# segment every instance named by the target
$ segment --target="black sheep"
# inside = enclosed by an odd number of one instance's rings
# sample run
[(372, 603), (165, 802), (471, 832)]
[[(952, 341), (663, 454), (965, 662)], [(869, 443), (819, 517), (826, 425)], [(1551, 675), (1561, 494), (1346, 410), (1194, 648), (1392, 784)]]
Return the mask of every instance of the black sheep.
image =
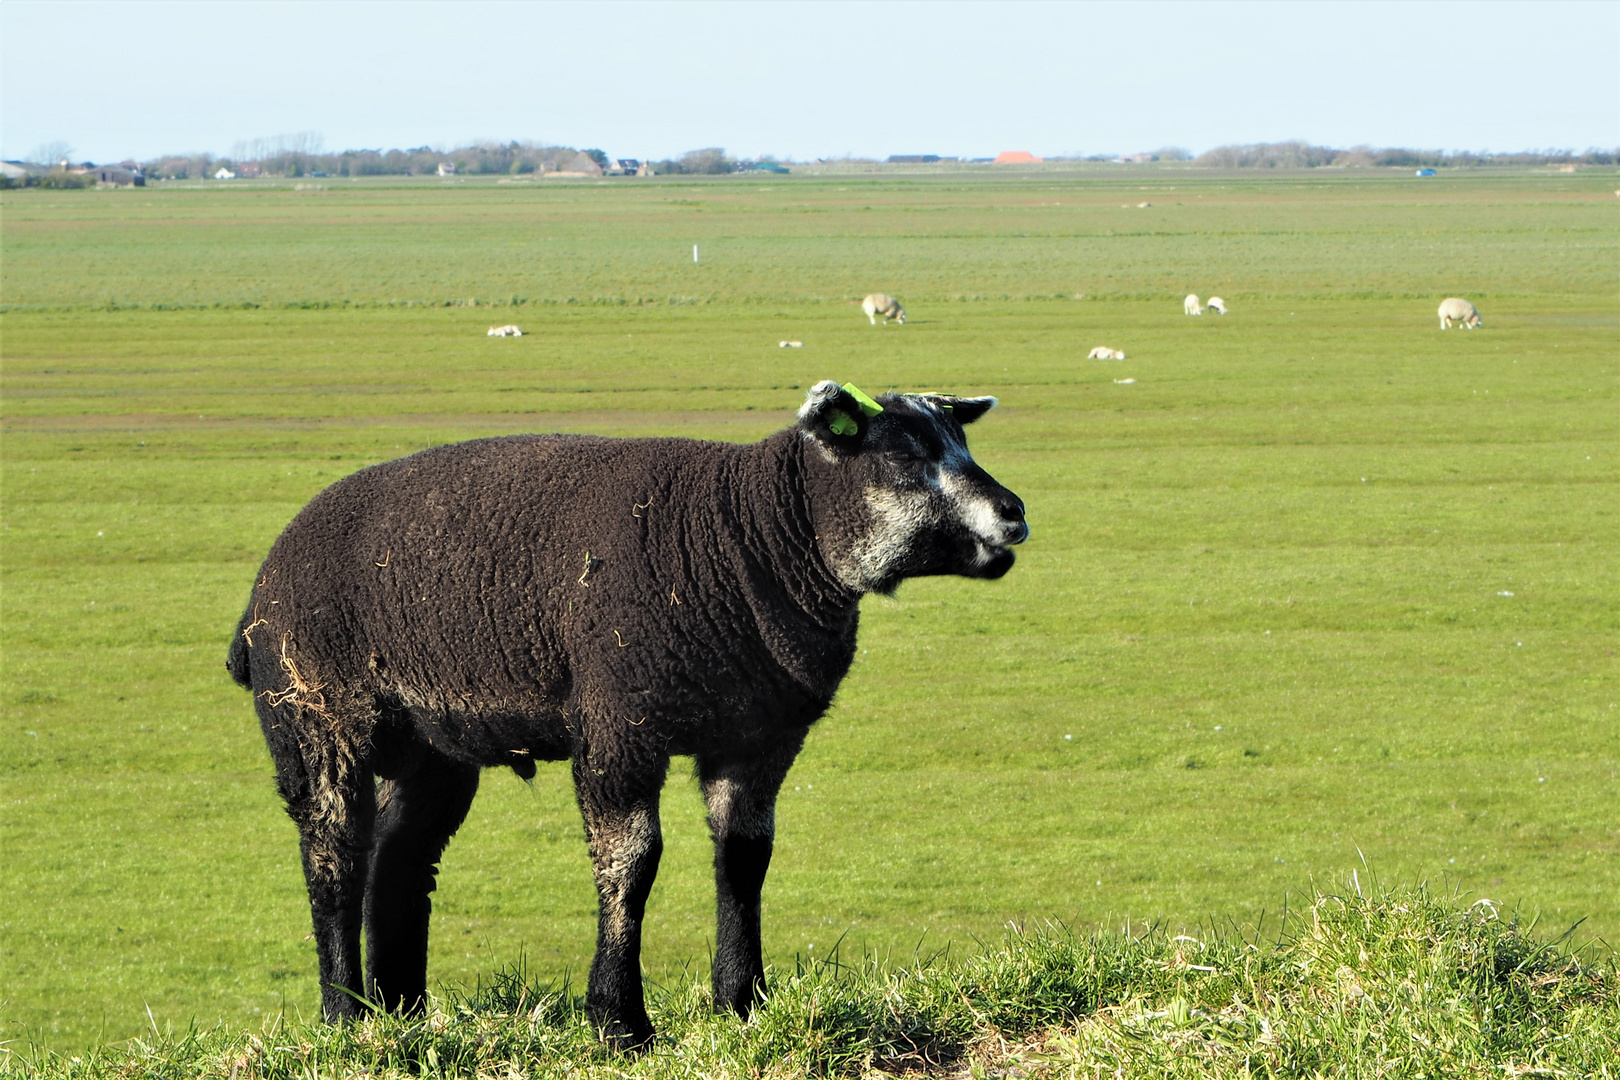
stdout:
[(226, 661), (233, 678), (252, 691), (289, 814), (298, 826), (319, 956), (323, 1015), (332, 1020), (359, 1012), (358, 992), (392, 1010), (424, 1004), (430, 899), (441, 854), (468, 811), (482, 767), (504, 765), (532, 778), (535, 760), (570, 759), (599, 891), (599, 933), (586, 1002), (610, 1039), (628, 1047), (651, 1038), (639, 973), (640, 925), (661, 852), (658, 800), (671, 754), (694, 757), (714, 837), (718, 916), (713, 1000), (745, 1015), (764, 992), (759, 899), (772, 848), (776, 794), (810, 727), (826, 711), (854, 656), (860, 596), (924, 574), (1000, 578), (1028, 533), (1022, 502), (972, 461), (963, 433), (996, 399), (890, 394), (877, 400), (825, 381), (811, 389), (795, 426), (749, 446), (689, 440), (520, 435), (447, 445), (363, 470), (325, 489), (287, 526), (266, 559)]

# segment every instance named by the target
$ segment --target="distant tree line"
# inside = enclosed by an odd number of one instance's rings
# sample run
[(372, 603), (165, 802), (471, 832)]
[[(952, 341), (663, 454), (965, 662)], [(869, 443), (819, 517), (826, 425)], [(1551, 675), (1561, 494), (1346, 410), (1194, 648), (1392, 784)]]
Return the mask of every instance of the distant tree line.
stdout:
[[(123, 162), (152, 179), (208, 178), (223, 168), (238, 176), (337, 177), (433, 175), (449, 164), (457, 175), (524, 175), (554, 171), (583, 152), (605, 170), (612, 164), (604, 151), (523, 141), (474, 143), (446, 151), (424, 146), (408, 149), (364, 149), (323, 152), (319, 133), (305, 132), (237, 143), (228, 157), (205, 154), (165, 155), (143, 163)], [(1195, 157), (1179, 146), (1130, 155), (1099, 154), (1045, 159), (1051, 161), (1189, 162), (1194, 166), (1216, 168), (1414, 167), (1458, 167), (1496, 165), (1614, 165), (1620, 162), (1620, 149), (1591, 148), (1583, 152), (1561, 149), (1501, 153), (1358, 147), (1339, 149), (1292, 140), (1284, 142), (1220, 146)], [(29, 174), (0, 177), (0, 187), (30, 186), (68, 188), (95, 186), (82, 173), (88, 162), (69, 168), (64, 161), (72, 149), (63, 142), (42, 145), (31, 154)], [(677, 158), (647, 163), (656, 174), (712, 175), (776, 167), (773, 158), (742, 162), (727, 155), (723, 148), (711, 147), (686, 152)]]
[[(147, 176), (156, 179), (179, 179), (211, 176), (221, 167), (241, 175), (296, 177), (323, 175), (335, 177), (436, 174), (442, 162), (452, 165), (457, 175), (523, 175), (552, 171), (582, 152), (605, 169), (611, 164), (608, 155), (600, 149), (584, 149), (527, 142), (480, 142), (445, 151), (428, 147), (382, 150), (363, 149), (329, 153), (319, 151), (319, 136), (309, 133), (238, 143), (230, 156), (216, 157), (207, 154), (163, 156), (143, 164)], [(721, 174), (735, 171), (738, 163), (721, 148), (705, 148), (687, 152), (678, 158), (650, 163), (657, 174)]]
[(59, 189), (74, 189), (94, 186), (94, 180), (89, 180), (81, 173), (70, 170), (69, 158), (74, 148), (62, 140), (39, 145), (22, 160), (26, 163), (23, 169), (14, 168), (11, 162), (0, 175), (0, 189), (23, 187), (35, 187)]
[(1582, 153), (1555, 149), (1501, 153), (1460, 151), (1456, 152), (1394, 148), (1376, 149), (1364, 146), (1342, 149), (1312, 145), (1298, 140), (1273, 143), (1221, 146), (1193, 158), (1193, 165), (1216, 168), (1308, 168), (1328, 166), (1345, 167), (1447, 167), (1493, 165), (1533, 165), (1566, 164), (1613, 165), (1620, 159), (1620, 149), (1591, 148)]
[[(1044, 160), (1051, 162), (1080, 161), (1141, 163), (1159, 161), (1191, 161), (1193, 156), (1189, 151), (1179, 147), (1166, 147), (1155, 151), (1124, 155), (1108, 153), (1068, 156), (1048, 156)], [(988, 161), (991, 159), (967, 159), (973, 161)]]
[(727, 156), (723, 148), (715, 148), (711, 147), (687, 152), (677, 159), (668, 159), (653, 163), (653, 170), (660, 174), (723, 174), (736, 171), (737, 162)]
[(50, 189), (81, 189), (95, 186), (94, 179), (58, 168), (54, 170), (30, 173), (19, 176), (0, 174), (0, 190), (24, 187), (34, 187)]
[(490, 175), (500, 174), (521, 175), (551, 170), (579, 153), (575, 148), (514, 141), (507, 143), (482, 142), (443, 151), (427, 146), (405, 149), (353, 149), (329, 154), (279, 141), (265, 147), (266, 140), (254, 141), (262, 145), (238, 144), (231, 156), (217, 158), (207, 154), (165, 156), (143, 164), (148, 177), (163, 179), (184, 179), (211, 175), (222, 167), (242, 175), (297, 177), (320, 175), (339, 177), (436, 174), (442, 162), (453, 165), (457, 174)]

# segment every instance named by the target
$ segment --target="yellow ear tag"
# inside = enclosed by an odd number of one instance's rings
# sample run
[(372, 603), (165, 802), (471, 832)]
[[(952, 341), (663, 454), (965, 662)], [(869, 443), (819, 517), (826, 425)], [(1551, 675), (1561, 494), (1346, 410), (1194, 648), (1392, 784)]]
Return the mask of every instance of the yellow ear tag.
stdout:
[(869, 417), (874, 417), (883, 412), (883, 407), (873, 399), (858, 388), (852, 383), (845, 383), (842, 388), (855, 398), (863, 413)]
[(832, 409), (829, 415), (829, 428), (833, 434), (841, 436), (857, 435), (859, 428), (857, 421), (842, 410)]

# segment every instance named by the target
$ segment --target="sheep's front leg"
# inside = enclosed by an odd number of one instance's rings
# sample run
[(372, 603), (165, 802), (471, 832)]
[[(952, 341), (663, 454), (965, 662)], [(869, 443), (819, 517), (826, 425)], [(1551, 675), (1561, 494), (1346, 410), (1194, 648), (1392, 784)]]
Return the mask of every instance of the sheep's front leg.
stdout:
[(730, 1009), (746, 1017), (765, 993), (760, 924), (761, 891), (772, 854), (774, 835), (774, 809), (779, 789), (802, 743), (801, 738), (763, 758), (740, 761), (701, 756), (697, 763), (714, 844), (717, 905), (717, 935), (712, 977), (714, 1006)]
[(649, 1044), (654, 1032), (645, 1009), (640, 970), (641, 923), (661, 857), (662, 842), (658, 811), (659, 794), (667, 769), (668, 757), (628, 761), (633, 755), (600, 753), (586, 747), (573, 761), (577, 797), (584, 818), (599, 898), (599, 931), (587, 989), (587, 1008), (609, 1042), (624, 1050)]

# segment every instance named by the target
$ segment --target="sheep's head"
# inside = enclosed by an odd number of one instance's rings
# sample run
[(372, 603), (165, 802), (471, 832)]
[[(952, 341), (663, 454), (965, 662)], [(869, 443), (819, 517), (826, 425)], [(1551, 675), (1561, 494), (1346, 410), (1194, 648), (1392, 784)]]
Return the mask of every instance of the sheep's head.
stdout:
[(891, 593), (906, 577), (945, 574), (994, 579), (1003, 576), (1015, 561), (1011, 548), (1029, 536), (1022, 501), (976, 464), (968, 451), (964, 429), (996, 404), (995, 397), (959, 397), (936, 394), (884, 394), (876, 400), (827, 380), (812, 387), (798, 416), (801, 433), (816, 444), (817, 478), (812, 490), (812, 508), (825, 559), (844, 584), (859, 591)]

